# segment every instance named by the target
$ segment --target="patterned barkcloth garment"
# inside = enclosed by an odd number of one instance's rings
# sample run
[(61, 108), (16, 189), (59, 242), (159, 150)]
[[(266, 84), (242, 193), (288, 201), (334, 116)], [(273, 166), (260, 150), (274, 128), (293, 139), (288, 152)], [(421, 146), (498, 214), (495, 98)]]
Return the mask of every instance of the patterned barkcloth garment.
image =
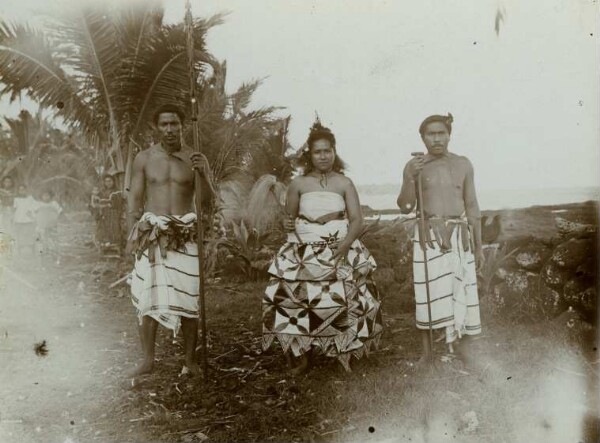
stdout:
[(428, 310), (423, 246), (427, 245), (427, 259), (431, 307), (431, 325), (433, 329), (446, 328), (446, 342), (450, 343), (465, 334), (474, 335), (481, 333), (481, 327), (475, 263), (471, 236), (467, 222), (464, 218), (431, 219), (426, 221), (427, 225), (424, 229), (419, 228), (420, 223), (416, 223), (414, 233), (413, 264), (414, 286), (416, 309), (416, 325), (418, 329), (428, 330), (430, 323)]
[(95, 209), (97, 210), (96, 242), (102, 245), (107, 243), (115, 245), (120, 245), (122, 238), (122, 228), (121, 219), (123, 214), (124, 202), (123, 198), (119, 192), (114, 192), (103, 190), (100, 194), (100, 198), (106, 201), (110, 201), (110, 206)]
[(195, 236), (195, 227), (196, 215), (192, 213), (182, 216), (158, 216), (146, 212), (131, 231), (130, 241), (136, 254), (136, 259), (131, 281), (131, 297), (141, 325), (143, 316), (148, 315), (177, 334), (180, 327), (181, 317), (198, 318), (199, 311), (198, 302), (199, 295), (198, 252)]
[(357, 240), (353, 242), (342, 266), (336, 267), (331, 259), (337, 243), (345, 237), (348, 227), (348, 220), (330, 220), (324, 223), (312, 222), (302, 217), (308, 215), (312, 221), (327, 212), (331, 214), (345, 209), (345, 203), (340, 195), (330, 192), (310, 192), (302, 195), (300, 201), (300, 217), (296, 221), (296, 231), (288, 236), (288, 242), (281, 247), (269, 269), (271, 277), (263, 299), (263, 348), (267, 349), (277, 338), (285, 353), (289, 351), (298, 356), (314, 347), (329, 357), (336, 357), (348, 371), (350, 356), (359, 358), (368, 353), (372, 346), (377, 346), (382, 332), (380, 305), (372, 275), (376, 267), (375, 261), (363, 244)]

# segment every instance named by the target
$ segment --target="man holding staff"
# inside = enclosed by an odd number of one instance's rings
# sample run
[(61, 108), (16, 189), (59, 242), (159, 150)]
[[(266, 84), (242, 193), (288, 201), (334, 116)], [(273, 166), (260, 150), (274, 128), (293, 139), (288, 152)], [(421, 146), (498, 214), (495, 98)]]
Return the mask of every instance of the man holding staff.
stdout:
[(431, 333), (433, 329), (445, 328), (446, 343), (455, 343), (464, 335), (475, 335), (481, 333), (481, 328), (476, 275), (476, 268), (483, 264), (481, 236), (480, 212), (475, 190), (473, 166), (467, 158), (448, 151), (453, 119), (451, 113), (447, 116), (435, 115), (426, 118), (418, 130), (427, 149), (427, 154), (418, 153), (405, 165), (401, 190), (397, 203), (402, 213), (411, 213), (416, 206), (418, 218), (414, 234), (413, 270), (416, 311), (416, 325), (421, 331), (424, 352), (421, 361), (431, 361), (433, 356)]
[(137, 310), (139, 321), (139, 330), (144, 359), (142, 363), (129, 374), (133, 377), (153, 371), (156, 329), (159, 323), (177, 333), (182, 327), (185, 343), (185, 367), (194, 374), (199, 372), (195, 357), (199, 312), (199, 258), (196, 240), (196, 213), (194, 209), (195, 171), (199, 171), (202, 201), (202, 205), (209, 205), (214, 194), (209, 166), (205, 156), (183, 145), (182, 141), (183, 113), (177, 106), (164, 105), (155, 112), (153, 122), (160, 141), (137, 155), (133, 163), (131, 184), (128, 199), (128, 225), (130, 232), (128, 247), (136, 256), (131, 285), (132, 301)]

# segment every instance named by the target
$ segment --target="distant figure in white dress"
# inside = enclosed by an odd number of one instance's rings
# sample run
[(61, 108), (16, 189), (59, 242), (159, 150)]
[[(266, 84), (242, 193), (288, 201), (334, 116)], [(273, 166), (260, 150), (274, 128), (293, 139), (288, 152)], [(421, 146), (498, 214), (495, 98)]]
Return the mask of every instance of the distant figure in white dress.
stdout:
[(50, 258), (55, 258), (56, 264), (60, 264), (58, 241), (58, 221), (59, 217), (62, 212), (62, 207), (53, 199), (53, 195), (51, 191), (44, 191), (41, 196), (41, 201), (37, 202), (37, 207), (35, 211), (37, 251), (40, 257), (41, 264), (45, 264)]
[(20, 185), (17, 191), (17, 195), (14, 199), (14, 206), (13, 229), (16, 242), (16, 250), (17, 254), (22, 255), (24, 250), (28, 253), (34, 254), (36, 224), (35, 224), (34, 213), (37, 207), (37, 202), (29, 193), (25, 185)]

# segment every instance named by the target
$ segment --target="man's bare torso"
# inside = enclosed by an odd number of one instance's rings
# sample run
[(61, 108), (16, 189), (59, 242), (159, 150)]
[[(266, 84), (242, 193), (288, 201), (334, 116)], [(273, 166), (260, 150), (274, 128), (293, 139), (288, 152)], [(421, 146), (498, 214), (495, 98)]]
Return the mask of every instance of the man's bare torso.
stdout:
[(144, 190), (145, 200), (144, 209), (157, 215), (183, 215), (193, 210), (194, 182), (194, 174), (189, 156), (191, 151), (185, 147), (170, 155), (163, 150), (160, 145), (155, 145), (140, 154), (144, 156)]
[(459, 216), (465, 213), (465, 203), (464, 194), (465, 180), (470, 167), (467, 158), (448, 152), (445, 156), (437, 157), (426, 155), (425, 160), (425, 165), (422, 171), (422, 178), (425, 214), (430, 216), (434, 215), (439, 216)]

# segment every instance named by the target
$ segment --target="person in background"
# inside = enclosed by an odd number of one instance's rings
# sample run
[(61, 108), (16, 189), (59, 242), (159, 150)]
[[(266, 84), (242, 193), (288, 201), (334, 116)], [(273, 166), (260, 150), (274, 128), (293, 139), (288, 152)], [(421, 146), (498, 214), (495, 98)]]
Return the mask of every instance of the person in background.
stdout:
[(36, 228), (34, 214), (37, 206), (37, 202), (29, 193), (26, 185), (18, 185), (17, 195), (14, 199), (14, 209), (13, 226), (16, 243), (16, 251), (18, 255), (22, 255), (25, 249), (29, 253), (34, 253)]
[(93, 218), (97, 221), (98, 217), (98, 211), (97, 207), (99, 203), (100, 199), (100, 189), (97, 185), (92, 188), (90, 199), (88, 206), (88, 208)]
[(51, 191), (47, 190), (41, 194), (41, 201), (39, 201), (35, 210), (37, 250), (39, 255), (41, 264), (45, 264), (51, 256), (54, 256), (57, 265), (60, 264), (60, 257), (58, 245), (58, 221), (59, 217), (62, 212), (62, 207), (53, 199), (53, 195)]
[(123, 239), (121, 223), (125, 204), (121, 191), (117, 189), (114, 177), (108, 174), (103, 177), (103, 185), (98, 194), (98, 200), (93, 195), (91, 199), (96, 201), (95, 206), (97, 213), (97, 219), (96, 241), (99, 247), (103, 251), (112, 248), (117, 249), (120, 253)]
[(12, 237), (13, 231), (14, 201), (15, 194), (14, 183), (13, 177), (7, 176), (2, 179), (0, 191), (0, 230), (5, 234)]
[(13, 229), (14, 181), (11, 176), (7, 176), (2, 179), (0, 190), (0, 291), (5, 287), (4, 268), (10, 261), (11, 253), (14, 240), (13, 237)]

